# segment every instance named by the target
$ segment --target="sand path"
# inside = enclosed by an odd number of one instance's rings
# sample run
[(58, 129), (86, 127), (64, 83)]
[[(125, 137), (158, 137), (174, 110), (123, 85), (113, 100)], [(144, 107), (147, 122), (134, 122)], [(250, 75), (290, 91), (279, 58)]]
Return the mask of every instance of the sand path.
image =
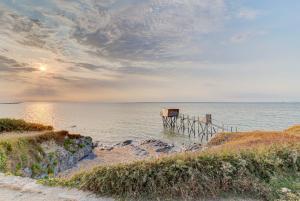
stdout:
[[(8, 176), (0, 173), (0, 201), (115, 201), (111, 198), (99, 197), (93, 194), (74, 189), (70, 189), (59, 187), (50, 187), (41, 185), (36, 183), (36, 180), (14, 176)], [(259, 200), (243, 198), (237, 198), (233, 197), (231, 198), (208, 199), (204, 201), (259, 201)]]
[(36, 183), (36, 180), (14, 176), (7, 176), (1, 173), (0, 174), (0, 201), (114, 201), (110, 198), (100, 198), (90, 193), (81, 191), (74, 189), (70, 189), (59, 187), (50, 187), (41, 185)]
[(40, 135), (48, 132), (52, 132), (50, 131), (26, 131), (22, 132), (15, 131), (11, 132), (4, 132), (0, 133), (0, 138), (3, 140), (12, 138), (17, 137), (21, 137), (28, 136), (28, 137)]

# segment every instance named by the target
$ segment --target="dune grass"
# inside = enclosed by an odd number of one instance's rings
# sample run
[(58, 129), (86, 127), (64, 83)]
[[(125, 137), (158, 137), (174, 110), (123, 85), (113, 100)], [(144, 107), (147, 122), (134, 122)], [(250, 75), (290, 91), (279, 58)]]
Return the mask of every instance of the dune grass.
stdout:
[[(220, 149), (225, 150), (223, 149), (233, 150), (237, 151), (241, 149), (250, 149), (262, 147), (264, 148), (279, 144), (292, 144), (300, 142), (300, 128), (298, 132), (285, 132), (287, 131), (280, 132), (276, 132), (256, 131), (252, 132), (234, 133), (222, 133), (213, 138), (208, 144), (208, 146), (211, 150), (216, 149), (216, 150)], [(299, 127), (297, 126), (290, 128), (295, 130)]]
[[(26, 122), (26, 121), (18, 119), (11, 119), (5, 118), (0, 120), (0, 172), (10, 172), (19, 175), (22, 168), (25, 167), (29, 167), (33, 166), (43, 159), (44, 153), (40, 145), (41, 142), (52, 139), (56, 139), (61, 138), (62, 135), (67, 135), (63, 132), (52, 132), (53, 127), (40, 124)], [(47, 133), (31, 133), (28, 131), (44, 131)]]
[(40, 131), (49, 130), (53, 130), (53, 127), (51, 126), (34, 123), (30, 123), (25, 121), (21, 119), (16, 119), (2, 118), (4, 119), (0, 119), (0, 133), (3, 132), (7, 132), (18, 131), (22, 132), (23, 131)]
[[(209, 148), (200, 153), (179, 154), (175, 156), (152, 160), (135, 162), (131, 164), (122, 164), (110, 166), (100, 166), (88, 172), (81, 173), (69, 179), (54, 179), (42, 181), (50, 185), (60, 185), (78, 188), (91, 191), (101, 195), (105, 195), (114, 196), (125, 199), (136, 199), (147, 198), (151, 200), (156, 199), (168, 199), (173, 200), (177, 199), (190, 200), (210, 198), (223, 196), (229, 194), (248, 196), (268, 200), (272, 200), (277, 198), (280, 185), (276, 186), (276, 181), (285, 181), (279, 178), (291, 178), (287, 183), (290, 181), (291, 186), (298, 186), (291, 183), (299, 181), (300, 159), (300, 144), (298, 132), (250, 132), (248, 133), (229, 134), (229, 133), (219, 135), (209, 144)], [(290, 190), (298, 191), (296, 187)]]
[(44, 160), (45, 160), (46, 154), (41, 146), (42, 143), (48, 141), (55, 141), (56, 144), (63, 146), (65, 146), (65, 142), (71, 139), (76, 139), (82, 136), (76, 135), (70, 134), (66, 131), (56, 131), (58, 132), (50, 131), (46, 131), (48, 132), (26, 134), (22, 133), (9, 135), (0, 135), (0, 172), (8, 172), (12, 173), (16, 175), (22, 175), (22, 170), (27, 167), (31, 168), (34, 173), (38, 174), (42, 169), (39, 164)]

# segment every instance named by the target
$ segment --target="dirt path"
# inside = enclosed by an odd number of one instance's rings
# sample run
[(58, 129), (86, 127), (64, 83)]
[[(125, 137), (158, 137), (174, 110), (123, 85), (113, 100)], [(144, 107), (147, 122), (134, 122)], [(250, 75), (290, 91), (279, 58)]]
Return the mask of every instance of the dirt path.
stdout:
[(0, 201), (114, 201), (110, 198), (99, 198), (94, 195), (90, 193), (77, 190), (58, 187), (49, 187), (37, 184), (35, 180), (29, 178), (25, 178), (13, 176), (7, 176), (1, 173), (0, 174)]
[[(1, 173), (0, 174), (0, 201), (114, 201), (114, 199), (101, 197), (100, 198), (93, 194), (86, 192), (81, 191), (74, 189), (70, 189), (59, 187), (49, 187), (37, 184), (35, 180), (29, 178), (25, 178), (13, 176), (7, 176)], [(225, 198), (206, 200), (207, 201), (259, 201), (259, 200), (240, 198), (236, 198)]]
[(12, 132), (4, 132), (0, 133), (0, 137), (2, 140), (11, 138), (16, 137), (30, 136), (34, 136), (49, 132), (51, 131), (24, 131), (20, 132), (14, 131)]

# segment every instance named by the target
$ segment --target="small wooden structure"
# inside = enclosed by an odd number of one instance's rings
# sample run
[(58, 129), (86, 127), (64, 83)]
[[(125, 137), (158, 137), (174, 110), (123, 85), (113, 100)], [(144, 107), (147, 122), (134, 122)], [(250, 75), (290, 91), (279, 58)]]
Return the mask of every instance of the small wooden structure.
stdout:
[(160, 114), (162, 118), (163, 122), (163, 126), (166, 128), (168, 127), (172, 128), (175, 127), (176, 122), (179, 115), (179, 109), (169, 108), (166, 108), (162, 109)]
[(179, 115), (179, 109), (172, 109), (174, 108), (170, 109), (164, 108), (163, 110), (162, 108), (161, 115), (163, 117), (178, 117)]
[[(169, 108), (163, 108), (160, 114), (162, 118), (164, 128), (172, 131), (178, 133), (186, 134), (186, 133), (190, 136), (194, 135), (192, 136), (196, 137), (197, 136), (201, 138), (201, 143), (204, 139), (207, 142), (211, 139), (214, 134), (219, 133), (217, 132), (233, 131), (233, 130), (232, 126), (230, 130), (229, 129), (225, 129), (224, 125), (218, 125), (213, 122), (212, 115), (210, 114), (206, 114), (204, 118), (195, 117), (191, 117), (188, 115), (181, 114), (179, 113), (179, 109)], [(236, 131), (237, 133), (237, 129), (236, 127)]]

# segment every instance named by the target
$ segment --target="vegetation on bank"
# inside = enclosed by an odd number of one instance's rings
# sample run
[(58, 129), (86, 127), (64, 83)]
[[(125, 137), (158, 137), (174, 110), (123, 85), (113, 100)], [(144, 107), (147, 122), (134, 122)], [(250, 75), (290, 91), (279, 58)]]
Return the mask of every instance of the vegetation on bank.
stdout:
[(13, 119), (3, 118), (5, 119), (0, 119), (0, 133), (2, 132), (23, 131), (40, 131), (49, 130), (53, 130), (53, 127), (51, 126), (34, 123), (30, 123), (20, 119)]
[(122, 164), (111, 166), (100, 166), (89, 172), (83, 172), (69, 179), (54, 179), (42, 181), (50, 185), (60, 185), (78, 188), (91, 191), (101, 195), (115, 196), (123, 198), (138, 199), (144, 198), (153, 199), (161, 199), (163, 198), (173, 200), (178, 198), (188, 200), (218, 197), (230, 194), (247, 196), (268, 200), (273, 200), (286, 195), (281, 195), (280, 190), (284, 187), (289, 188), (290, 193), (298, 201), (300, 189), (299, 185), (300, 155), (300, 137), (299, 132), (251, 132), (234, 134), (228, 133), (221, 134), (212, 140), (205, 151), (198, 153), (181, 154), (174, 156), (154, 160), (135, 162), (131, 164)]
[[(58, 166), (70, 162), (66, 161), (59, 161), (62, 156), (69, 160), (72, 156), (80, 150), (92, 145), (92, 139), (88, 137), (84, 137), (80, 135), (69, 134), (67, 131), (61, 131), (53, 132), (51, 126), (45, 126), (40, 124), (28, 123), (22, 120), (4, 119), (0, 119), (0, 128), (7, 132), (0, 134), (0, 172), (5, 172), (17, 175), (37, 178), (54, 175), (62, 168)], [(43, 148), (44, 141), (49, 148)], [(46, 131), (44, 132), (26, 132), (28, 131)], [(81, 158), (74, 158), (73, 160), (76, 162)], [(62, 154), (63, 148), (66, 152)], [(71, 157), (67, 158), (66, 153)], [(58, 147), (62, 147), (59, 151)], [(13, 131), (19, 131), (17, 132), (11, 132)]]
[(55, 161), (52, 166), (44, 167), (41, 166), (41, 162), (45, 160), (46, 154), (41, 145), (44, 142), (52, 140), (63, 145), (65, 136), (69, 135), (67, 131), (54, 132), (50, 131), (45, 133), (40, 134), (22, 134), (8, 135), (0, 136), (0, 172), (8, 172), (12, 173), (16, 175), (23, 175), (24, 168), (28, 168), (28, 170), (32, 171), (32, 176), (38, 175), (43, 172), (46, 173), (52, 173), (55, 165)]
[[(100, 166), (88, 172), (84, 172), (67, 179), (48, 179), (41, 182), (50, 185), (60, 185), (78, 188), (91, 191), (101, 195), (114, 196), (126, 199), (167, 199), (174, 200), (178, 198), (186, 200), (201, 199), (234, 195), (238, 196), (243, 195), (268, 200), (277, 200), (275, 199), (298, 201), (300, 197), (300, 125), (281, 132), (259, 132), (237, 133), (224, 133), (217, 136), (207, 145), (207, 149), (198, 153), (179, 154), (154, 160), (141, 161), (128, 164), (122, 164), (110, 166)], [(72, 154), (82, 148), (83, 144), (76, 144), (81, 135), (72, 135), (65, 131), (57, 132), (47, 131), (43, 133), (20, 132), (9, 134), (0, 134), (0, 171), (12, 173), (16, 175), (24, 175), (29, 169), (33, 177), (43, 174), (52, 175), (58, 163), (55, 153), (48, 153), (40, 146), (44, 142), (53, 141)], [(20, 120), (0, 119), (0, 125), (1, 131), (37, 131), (53, 129), (52, 127), (29, 123)]]

